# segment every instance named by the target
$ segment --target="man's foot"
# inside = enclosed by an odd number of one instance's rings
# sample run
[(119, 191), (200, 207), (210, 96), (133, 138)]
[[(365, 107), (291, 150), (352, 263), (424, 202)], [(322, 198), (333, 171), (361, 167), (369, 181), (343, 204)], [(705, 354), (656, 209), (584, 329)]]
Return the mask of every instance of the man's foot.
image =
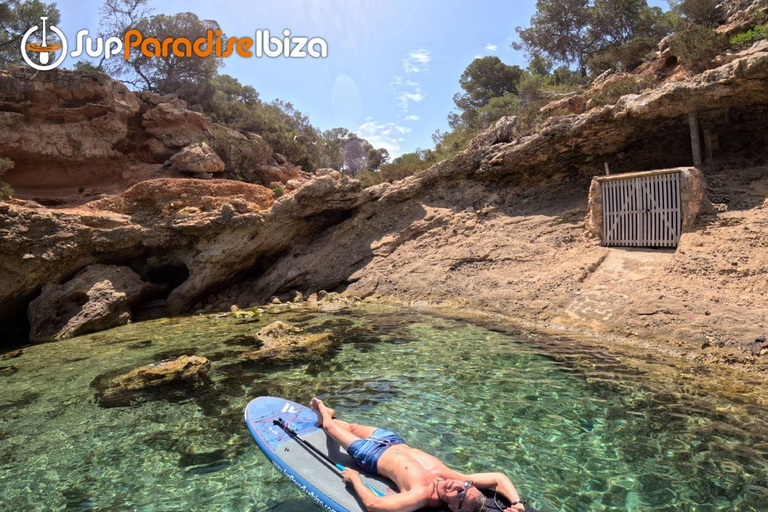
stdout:
[(325, 418), (333, 418), (336, 410), (329, 408), (324, 405), (323, 401), (316, 398), (312, 398), (310, 402), (310, 408), (316, 413), (319, 426), (322, 426)]

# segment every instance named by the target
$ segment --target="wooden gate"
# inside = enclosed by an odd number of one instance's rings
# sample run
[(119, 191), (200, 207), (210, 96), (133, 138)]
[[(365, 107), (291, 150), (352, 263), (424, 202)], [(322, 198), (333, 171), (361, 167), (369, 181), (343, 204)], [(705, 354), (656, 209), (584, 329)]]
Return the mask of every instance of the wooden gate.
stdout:
[(666, 247), (677, 247), (681, 233), (682, 221), (680, 183), (680, 172), (621, 179), (607, 179), (601, 183), (603, 210), (603, 244), (611, 246)]

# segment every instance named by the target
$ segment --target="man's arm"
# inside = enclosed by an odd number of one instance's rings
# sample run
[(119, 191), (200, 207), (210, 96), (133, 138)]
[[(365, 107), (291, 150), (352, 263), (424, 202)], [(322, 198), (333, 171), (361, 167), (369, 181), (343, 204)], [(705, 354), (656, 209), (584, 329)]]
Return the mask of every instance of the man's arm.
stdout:
[[(488, 488), (497, 490), (512, 502), (521, 501), (516, 489), (509, 478), (504, 473), (496, 473), (479, 473), (467, 475), (465, 479), (472, 480), (475, 486), (480, 489)], [(525, 505), (516, 504), (506, 510), (516, 510), (523, 511)]]
[(417, 491), (412, 491), (379, 497), (365, 485), (360, 476), (359, 472), (348, 468), (342, 474), (345, 483), (351, 483), (362, 502), (368, 512), (411, 512), (424, 507), (428, 501)]

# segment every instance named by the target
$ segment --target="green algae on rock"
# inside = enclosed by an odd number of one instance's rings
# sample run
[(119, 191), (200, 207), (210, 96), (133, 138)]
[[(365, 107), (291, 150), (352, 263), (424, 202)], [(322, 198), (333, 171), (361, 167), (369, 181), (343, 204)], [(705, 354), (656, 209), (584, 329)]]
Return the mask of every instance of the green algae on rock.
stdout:
[(210, 374), (211, 365), (209, 360), (204, 357), (182, 355), (176, 358), (140, 367), (129, 372), (115, 376), (113, 371), (98, 377), (93, 381), (92, 386), (97, 388), (97, 402), (104, 407), (112, 407), (127, 406), (137, 401), (145, 401), (152, 396), (140, 396), (155, 393), (165, 394), (170, 390), (175, 390), (182, 393), (186, 389), (192, 389), (208, 382)]
[(308, 334), (301, 328), (290, 325), (280, 321), (276, 321), (261, 329), (255, 337), (264, 344), (260, 349), (242, 354), (243, 358), (254, 362), (279, 365), (306, 363), (323, 359), (335, 350), (340, 345), (330, 333)]

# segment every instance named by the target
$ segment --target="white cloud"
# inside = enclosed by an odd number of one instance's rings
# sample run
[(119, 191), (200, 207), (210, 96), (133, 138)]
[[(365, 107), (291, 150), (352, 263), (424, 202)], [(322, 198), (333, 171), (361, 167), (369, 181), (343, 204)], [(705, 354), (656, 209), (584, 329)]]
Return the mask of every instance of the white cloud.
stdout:
[(404, 111), (408, 111), (409, 103), (412, 102), (418, 102), (423, 101), (424, 97), (421, 93), (421, 89), (417, 87), (413, 92), (406, 91), (402, 91), (398, 97), (399, 102)]
[(374, 121), (368, 121), (361, 125), (356, 132), (359, 136), (366, 139), (372, 144), (374, 148), (385, 148), (393, 158), (401, 154), (400, 143), (405, 141), (399, 135), (411, 132), (411, 128), (400, 126), (392, 122), (384, 122), (378, 123)]
[(407, 121), (417, 121), (421, 118), (417, 115), (408, 115), (410, 116), (406, 116), (405, 119)]
[(495, 52), (498, 50), (498, 46), (490, 43), (488, 43), (485, 48), (487, 51), (491, 52)]
[(428, 70), (428, 65), (431, 60), (430, 52), (425, 49), (419, 49), (410, 52), (408, 57), (402, 59), (405, 72), (409, 74), (422, 72)]

